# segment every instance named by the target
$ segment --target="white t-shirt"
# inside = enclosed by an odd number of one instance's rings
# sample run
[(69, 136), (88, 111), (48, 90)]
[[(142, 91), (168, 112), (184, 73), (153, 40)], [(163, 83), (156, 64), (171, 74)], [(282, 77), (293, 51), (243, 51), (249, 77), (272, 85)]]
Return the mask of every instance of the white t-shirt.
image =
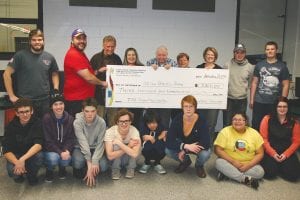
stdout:
[(121, 136), (118, 131), (118, 127), (119, 126), (115, 125), (113, 126), (107, 130), (106, 131), (104, 139), (104, 141), (113, 141), (114, 139), (118, 139), (122, 141), (123, 141), (124, 144), (128, 144), (131, 139), (140, 139), (139, 131), (133, 126), (130, 126), (129, 131), (129, 132), (126, 137), (126, 138), (122, 140)]

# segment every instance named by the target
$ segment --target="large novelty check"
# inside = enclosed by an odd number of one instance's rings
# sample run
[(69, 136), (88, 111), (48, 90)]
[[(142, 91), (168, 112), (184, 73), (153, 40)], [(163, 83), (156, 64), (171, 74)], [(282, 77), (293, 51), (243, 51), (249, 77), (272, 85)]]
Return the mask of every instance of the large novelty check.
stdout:
[(139, 108), (179, 108), (181, 107), (180, 103), (182, 98), (187, 95), (191, 95), (195, 96), (198, 102), (198, 108), (219, 109), (225, 109), (227, 104), (228, 78), (229, 75), (228, 70), (222, 69), (212, 69), (180, 68), (171, 68), (167, 70), (161, 66), (156, 70), (149, 66), (132, 66), (108, 65), (107, 68), (106, 79), (109, 87), (106, 90), (106, 107), (123, 107), (130, 108), (134, 107)]

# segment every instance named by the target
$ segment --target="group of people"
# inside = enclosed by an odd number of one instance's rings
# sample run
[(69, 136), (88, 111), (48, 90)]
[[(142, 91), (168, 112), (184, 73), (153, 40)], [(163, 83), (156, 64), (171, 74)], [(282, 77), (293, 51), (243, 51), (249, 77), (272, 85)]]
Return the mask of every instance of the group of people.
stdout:
[[(237, 44), (233, 51), (233, 58), (222, 67), (216, 63), (218, 52), (214, 47), (207, 47), (203, 53), (204, 62), (196, 68), (215, 69), (229, 69), (229, 77), (227, 109), (223, 110), (223, 120), (224, 128), (216, 135), (215, 128), (220, 109), (197, 109), (197, 100), (192, 96), (187, 94), (181, 101), (181, 109), (168, 109), (164, 108), (148, 109), (137, 108), (125, 109), (109, 108), (105, 107), (106, 65), (119, 65), (140, 66), (144, 65), (139, 59), (136, 49), (132, 48), (126, 49), (123, 62), (115, 52), (116, 40), (111, 34), (103, 38), (103, 49), (89, 60), (84, 52), (87, 44), (87, 34), (81, 29), (75, 29), (71, 36), (71, 44), (64, 61), (64, 85), (63, 96), (59, 90), (58, 67), (54, 57), (44, 50), (44, 36), (42, 30), (36, 29), (29, 33), (29, 48), (16, 53), (9, 62), (3, 76), (5, 85), (10, 101), (14, 103), (16, 116), (5, 129), (3, 144), (4, 155), (7, 160), (7, 172), (17, 182), (23, 182), (25, 174), (31, 186), (36, 184), (38, 170), (43, 163), (46, 167), (46, 182), (52, 182), (54, 178), (54, 167), (58, 166), (58, 176), (62, 179), (66, 177), (66, 166), (73, 165), (73, 176), (85, 180), (88, 187), (96, 184), (96, 176), (110, 168), (112, 179), (116, 180), (121, 177), (122, 168), (126, 168), (125, 178), (134, 178), (137, 157), (142, 153), (145, 159), (144, 163), (138, 171), (146, 174), (152, 166), (160, 174), (166, 173), (161, 161), (166, 155), (180, 163), (174, 173), (181, 173), (192, 164), (190, 155), (196, 155), (195, 167), (197, 176), (203, 179), (207, 176), (204, 165), (213, 150), (217, 156), (216, 165), (218, 172), (218, 180), (229, 178), (257, 189), (261, 178), (273, 178), (279, 174), (288, 181), (297, 181), (300, 176), (300, 164), (296, 154), (300, 143), (300, 126), (298, 120), (288, 113), (289, 72), (285, 64), (277, 58), (278, 45), (274, 42), (268, 42), (265, 46), (266, 59), (253, 66), (246, 58), (246, 47), (242, 44)], [(154, 70), (161, 66), (167, 69), (173, 67), (189, 67), (189, 54), (179, 53), (176, 61), (168, 57), (168, 50), (164, 45), (156, 49), (156, 57), (147, 61), (146, 66), (152, 66)], [(249, 107), (253, 108), (252, 121), (252, 129), (248, 124), (248, 120), (246, 115), (248, 90), (251, 85)]]

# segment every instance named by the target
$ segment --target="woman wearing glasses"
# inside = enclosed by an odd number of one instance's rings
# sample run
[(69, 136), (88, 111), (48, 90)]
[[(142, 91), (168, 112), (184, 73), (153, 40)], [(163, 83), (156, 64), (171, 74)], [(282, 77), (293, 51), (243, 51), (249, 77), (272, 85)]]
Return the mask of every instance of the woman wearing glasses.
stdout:
[(280, 175), (285, 179), (289, 181), (297, 181), (300, 176), (300, 167), (299, 160), (297, 156), (297, 149), (299, 148), (300, 140), (300, 126), (299, 121), (290, 116), (288, 110), (288, 99), (285, 97), (279, 97), (275, 105), (276, 106), (273, 110), (273, 113), (264, 117), (261, 123), (260, 128), (260, 132), (264, 140), (265, 154), (262, 163), (261, 163), (265, 171), (265, 178), (270, 179), (274, 178), (278, 175)]
[(255, 130), (247, 126), (247, 116), (243, 113), (237, 113), (233, 115), (232, 121), (232, 125), (224, 128), (220, 131), (214, 143), (215, 152), (218, 157), (216, 160), (216, 168), (219, 172), (217, 177), (219, 181), (227, 177), (229, 178), (245, 184), (255, 189), (257, 189), (259, 185), (258, 180), (262, 178), (264, 174), (264, 170), (259, 164), (259, 163), (263, 157), (263, 140), (259, 133)]
[(126, 168), (126, 173), (125, 178), (133, 178), (134, 176), (136, 165), (136, 160), (140, 152), (141, 144), (140, 136), (138, 130), (133, 126), (131, 124), (133, 120), (133, 114), (126, 109), (120, 109), (117, 113), (115, 117), (115, 125), (110, 128), (106, 131), (104, 139), (106, 152), (108, 158), (111, 162), (112, 166), (111, 165), (112, 171), (112, 179), (116, 180), (120, 179), (121, 175), (120, 171), (122, 167)]

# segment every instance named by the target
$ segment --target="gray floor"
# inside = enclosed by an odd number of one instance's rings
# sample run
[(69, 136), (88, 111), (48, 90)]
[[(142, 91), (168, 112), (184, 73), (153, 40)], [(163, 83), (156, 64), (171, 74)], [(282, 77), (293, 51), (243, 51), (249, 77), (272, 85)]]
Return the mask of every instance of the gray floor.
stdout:
[[(175, 174), (173, 171), (177, 164), (176, 162), (166, 158), (162, 163), (169, 172), (165, 175), (160, 175), (152, 170), (146, 175), (137, 173), (134, 179), (130, 180), (123, 177), (117, 181), (112, 181), (108, 173), (101, 175), (98, 179), (97, 185), (93, 188), (88, 188), (81, 182), (73, 178), (71, 174), (71, 168), (68, 169), (69, 174), (66, 180), (61, 180), (55, 179), (54, 183), (46, 183), (43, 181), (44, 177), (44, 168), (39, 172), (40, 184), (37, 186), (29, 186), (26, 182), (21, 184), (17, 184), (7, 176), (5, 168), (5, 162), (4, 157), (0, 158), (0, 200), (9, 200), (20, 199), (25, 200), (30, 199), (42, 199), (46, 200), (51, 199), (55, 200), (64, 199), (80, 200), (89, 199), (113, 200), (116, 199), (151, 199), (155, 200), (162, 199), (166, 200), (171, 199), (178, 199), (182, 200), (189, 199), (230, 199), (232, 200), (241, 199), (245, 200), (250, 199), (270, 199), (274, 200), (281, 199), (287, 200), (288, 199), (295, 200), (300, 199), (300, 182), (296, 183), (290, 183), (285, 181), (280, 178), (272, 181), (265, 180), (261, 182), (258, 190), (256, 191), (244, 185), (230, 181), (226, 181), (218, 182), (215, 180), (216, 172), (213, 166), (215, 158), (213, 154), (206, 166), (208, 176), (204, 179), (198, 178), (195, 174), (195, 170), (193, 166), (189, 167), (183, 174)], [(143, 158), (139, 158), (139, 165), (143, 163)]]

